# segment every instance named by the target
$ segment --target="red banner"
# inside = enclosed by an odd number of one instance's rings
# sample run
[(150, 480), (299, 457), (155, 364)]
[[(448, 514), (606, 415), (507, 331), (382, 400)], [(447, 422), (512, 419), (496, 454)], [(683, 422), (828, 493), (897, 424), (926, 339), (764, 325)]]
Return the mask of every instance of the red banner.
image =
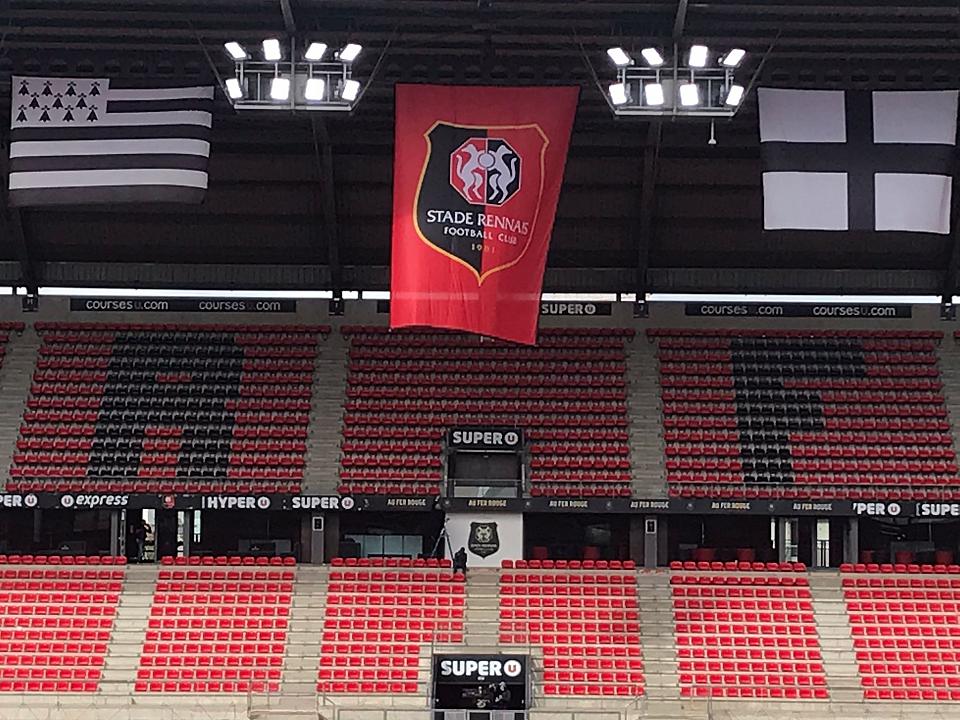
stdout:
[(518, 88), (413, 85), (397, 85), (391, 287), (391, 327), (417, 325), (463, 330), (529, 344), (535, 343), (544, 270), (578, 97), (578, 87)]

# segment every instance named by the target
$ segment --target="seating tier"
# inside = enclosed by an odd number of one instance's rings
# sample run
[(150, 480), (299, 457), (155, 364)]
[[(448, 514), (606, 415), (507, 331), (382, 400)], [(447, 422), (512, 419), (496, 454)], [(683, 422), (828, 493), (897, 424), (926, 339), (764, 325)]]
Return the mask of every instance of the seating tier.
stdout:
[(867, 566), (859, 564), (841, 567), (843, 594), (850, 621), (857, 664), (865, 700), (919, 700), (960, 701), (960, 566)]
[(135, 692), (192, 693), (221, 692), (234, 693), (279, 691), (295, 580), (295, 568), (279, 562), (267, 565), (264, 558), (242, 558), (236, 565), (225, 562), (177, 564), (166, 558), (160, 570), (148, 620), (146, 638), (141, 654), (135, 685)]
[(527, 570), (505, 569), (500, 571), (499, 586), (500, 609), (499, 640), (501, 645), (539, 646), (543, 652), (543, 691), (545, 695), (599, 697), (604, 696), (635, 697), (644, 694), (644, 670), (640, 639), (640, 615), (635, 573), (612, 570)]
[(768, 698), (775, 699), (821, 699), (829, 697), (808, 579), (801, 565), (767, 570), (763, 564), (749, 565), (744, 572), (738, 564), (673, 563), (670, 577), (677, 644), (679, 679), (682, 697)]
[(524, 428), (529, 439), (531, 495), (630, 496), (630, 471), (626, 413), (625, 340), (633, 331), (572, 329), (541, 331), (537, 347), (522, 347), (493, 340), (440, 331), (390, 331), (385, 327), (347, 326), (342, 329), (350, 344), (341, 465), (341, 493), (438, 493), (441, 476), (441, 442), (445, 429), (458, 425), (498, 425)]
[(658, 344), (667, 476), (671, 497), (823, 498), (888, 500), (960, 498), (960, 480), (937, 360), (937, 347), (941, 332), (648, 330)]
[(423, 645), (438, 643), (463, 643), (466, 598), (464, 576), (434, 562), (434, 567), (426, 567), (426, 561), (419, 567), (388, 567), (381, 561), (377, 566), (352, 564), (348, 568), (341, 559), (330, 572), (317, 683), (318, 692), (337, 694), (414, 694), (418, 692), (420, 650)]
[(310, 326), (152, 325), (37, 322), (35, 326), (42, 342), (8, 484), (9, 491), (180, 492), (300, 492), (318, 336), (329, 329)]
[(125, 575), (124, 558), (90, 558), (27, 556), (0, 556), (0, 692), (75, 693), (92, 693), (98, 690)]

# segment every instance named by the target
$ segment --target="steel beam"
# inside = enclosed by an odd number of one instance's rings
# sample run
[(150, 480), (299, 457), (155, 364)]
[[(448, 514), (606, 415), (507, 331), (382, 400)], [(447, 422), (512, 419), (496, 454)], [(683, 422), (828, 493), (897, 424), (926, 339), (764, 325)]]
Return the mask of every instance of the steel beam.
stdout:
[(29, 294), (36, 295), (38, 287), (38, 274), (30, 252), (25, 233), (20, 210), (9, 206), (7, 179), (9, 175), (9, 141), (0, 144), (0, 175), (3, 179), (0, 183), (0, 237), (6, 238), (11, 244), (20, 267), (21, 281)]
[(320, 209), (321, 220), (327, 244), (327, 260), (333, 292), (338, 296), (343, 291), (342, 272), (339, 255), (339, 230), (336, 206), (336, 188), (332, 146), (326, 124), (322, 117), (312, 116), (311, 122), (317, 171), (320, 180), (318, 201)]
[(652, 228), (657, 170), (662, 138), (662, 123), (658, 119), (649, 123), (643, 158), (643, 166), (641, 184), (640, 211), (637, 226), (637, 248), (636, 289), (638, 301), (642, 302), (649, 289), (648, 275), (650, 246), (652, 241)]
[(280, 0), (280, 4), (286, 32), (292, 35), (296, 33), (296, 23), (291, 2), (291, 0)]
[(681, 38), (685, 27), (688, 5), (688, 0), (679, 0), (675, 16), (673, 30), (673, 39), (677, 40)]

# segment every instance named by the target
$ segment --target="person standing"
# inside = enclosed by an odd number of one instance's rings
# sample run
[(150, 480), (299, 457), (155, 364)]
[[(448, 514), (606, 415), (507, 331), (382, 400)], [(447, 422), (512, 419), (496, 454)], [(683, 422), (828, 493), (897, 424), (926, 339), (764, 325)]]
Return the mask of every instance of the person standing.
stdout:
[(467, 555), (464, 547), (462, 547), (453, 555), (452, 565), (454, 572), (461, 572), (466, 576), (467, 568)]

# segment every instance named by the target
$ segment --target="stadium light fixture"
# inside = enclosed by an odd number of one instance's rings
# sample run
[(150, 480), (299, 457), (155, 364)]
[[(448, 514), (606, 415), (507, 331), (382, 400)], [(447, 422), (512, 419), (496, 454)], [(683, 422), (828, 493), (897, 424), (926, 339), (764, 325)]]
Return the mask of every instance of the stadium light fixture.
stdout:
[(280, 41), (276, 38), (270, 38), (262, 40), (262, 48), (264, 59), (270, 62), (276, 62), (282, 60), (282, 55), (280, 47)]
[(289, 99), (290, 87), (290, 82), (289, 78), (277, 76), (272, 79), (270, 89), (270, 96), (273, 101), (286, 101)]
[(607, 50), (607, 54), (616, 67), (625, 67), (631, 65), (633, 61), (629, 55), (620, 47), (612, 47)]
[(698, 85), (694, 82), (690, 82), (679, 85), (679, 95), (681, 107), (693, 107), (699, 105), (700, 101), (700, 94)]
[(745, 90), (742, 85), (732, 84), (728, 90), (724, 101), (725, 105), (732, 107), (739, 106), (744, 96)]
[(235, 62), (235, 71), (226, 75), (224, 90), (233, 107), (238, 110), (308, 111), (313, 112), (350, 112), (362, 96), (362, 82), (353, 79), (353, 66), (364, 48), (354, 41), (339, 48), (316, 39), (301, 40), (297, 37), (277, 34), (261, 40), (262, 52), (249, 52), (237, 42), (224, 43), (225, 50)]
[(230, 99), (235, 100), (243, 98), (243, 91), (239, 79), (236, 77), (229, 77), (225, 82), (227, 93)]
[(359, 81), (358, 81), (352, 79), (344, 81), (342, 85), (340, 95), (342, 99), (352, 103), (359, 96), (360, 85)]
[(690, 47), (688, 55), (688, 66), (695, 68), (702, 68), (706, 66), (709, 52), (707, 46), (703, 45), (694, 45)]
[(307, 101), (323, 101), (325, 94), (326, 83), (323, 78), (317, 77), (309, 77), (306, 83), (304, 91), (304, 96)]
[(642, 50), (641, 54), (648, 66), (653, 67), (661, 67), (664, 63), (664, 58), (658, 49), (653, 47), (647, 47)]
[(614, 77), (601, 85), (614, 115), (620, 117), (669, 117), (675, 119), (731, 118), (742, 105), (746, 95), (745, 83), (737, 81), (736, 75), (747, 54), (742, 48), (710, 48), (705, 44), (679, 45), (676, 41), (668, 45), (654, 42), (638, 44), (638, 62), (634, 63), (620, 47), (606, 49), (616, 67)]
[(338, 57), (339, 60), (346, 63), (352, 63), (358, 57), (362, 50), (362, 46), (355, 43), (349, 43), (340, 50)]
[(224, 47), (226, 51), (234, 61), (241, 61), (247, 59), (248, 55), (243, 47), (237, 42), (231, 41), (224, 44)]
[(609, 85), (608, 89), (611, 102), (615, 105), (623, 105), (627, 103), (629, 99), (627, 90), (627, 86), (623, 83), (616, 83)]
[(654, 107), (662, 106), (665, 102), (665, 96), (663, 86), (660, 82), (652, 82), (644, 85), (644, 100), (646, 105)]
[(727, 52), (721, 59), (721, 65), (728, 68), (737, 68), (743, 60), (746, 54), (745, 50), (738, 48), (734, 48)]
[(311, 42), (310, 44), (304, 53), (304, 59), (310, 62), (320, 62), (326, 53), (328, 47), (325, 43), (317, 42)]

